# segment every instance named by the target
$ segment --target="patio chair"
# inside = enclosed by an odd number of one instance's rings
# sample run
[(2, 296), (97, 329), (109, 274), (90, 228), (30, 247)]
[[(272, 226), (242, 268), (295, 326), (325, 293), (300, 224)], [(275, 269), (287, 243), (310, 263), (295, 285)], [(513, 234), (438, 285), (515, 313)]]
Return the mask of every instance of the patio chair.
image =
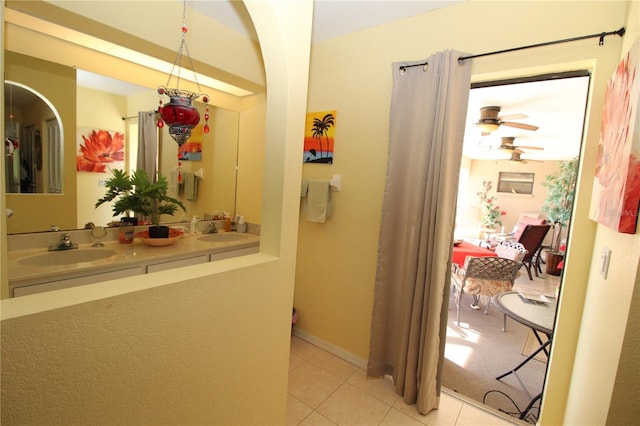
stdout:
[(546, 224), (544, 225), (527, 225), (519, 238), (517, 242), (523, 245), (526, 250), (528, 251), (521, 261), (524, 266), (526, 267), (530, 280), (534, 280), (530, 269), (533, 267), (537, 278), (539, 269), (538, 263), (539, 255), (536, 257), (546, 235), (552, 225)]
[(506, 258), (513, 260), (517, 262), (522, 262), (523, 258), (527, 255), (528, 251), (521, 243), (510, 241), (503, 241), (495, 248), (495, 252), (498, 257)]
[[(479, 309), (478, 302), (480, 296), (487, 296), (490, 298), (496, 294), (512, 290), (516, 275), (522, 264), (513, 260), (501, 257), (476, 257), (468, 256), (465, 260), (463, 269), (457, 268), (452, 269), (452, 279), (451, 283), (454, 288), (453, 292), (457, 309), (457, 324), (460, 325), (460, 304), (462, 296), (465, 292), (474, 295), (474, 303), (471, 305), (473, 309)], [(488, 314), (490, 299), (487, 303), (484, 314)]]

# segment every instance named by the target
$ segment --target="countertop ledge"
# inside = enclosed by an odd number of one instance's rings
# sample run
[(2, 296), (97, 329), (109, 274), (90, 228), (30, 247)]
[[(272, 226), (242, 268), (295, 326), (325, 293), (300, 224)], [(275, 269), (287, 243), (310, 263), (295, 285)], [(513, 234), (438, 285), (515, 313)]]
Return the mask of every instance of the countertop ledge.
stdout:
[[(219, 241), (215, 242), (203, 241), (198, 239), (208, 234), (185, 235), (172, 245), (161, 247), (152, 247), (137, 239), (132, 244), (121, 244), (116, 241), (106, 241), (101, 249), (112, 250), (116, 253), (109, 257), (93, 261), (60, 265), (35, 266), (31, 265), (27, 266), (20, 263), (21, 259), (48, 253), (47, 248), (8, 251), (8, 277), (10, 289), (19, 286), (62, 280), (89, 275), (137, 267), (142, 267), (199, 256), (225, 252), (245, 248), (259, 246), (260, 236), (255, 234), (243, 233), (241, 239), (232, 241)], [(79, 248), (71, 251), (98, 250), (89, 244), (79, 244)]]

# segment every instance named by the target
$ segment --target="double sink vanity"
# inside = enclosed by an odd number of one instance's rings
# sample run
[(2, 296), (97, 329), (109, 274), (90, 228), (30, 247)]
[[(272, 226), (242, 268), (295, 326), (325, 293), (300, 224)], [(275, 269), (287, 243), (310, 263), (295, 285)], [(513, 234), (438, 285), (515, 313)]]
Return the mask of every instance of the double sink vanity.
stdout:
[[(118, 228), (109, 228), (106, 237), (102, 240), (103, 246), (95, 248), (89, 230), (78, 230), (66, 232), (49, 232), (30, 234), (9, 235), (8, 244), (8, 273), (10, 297), (15, 297), (55, 290), (183, 267), (249, 254), (258, 253), (260, 238), (258, 232), (250, 226), (248, 233), (222, 232), (190, 235), (188, 230), (173, 244), (159, 247), (149, 245), (137, 238), (131, 244), (122, 244), (118, 242)], [(76, 248), (48, 252), (49, 248), (66, 235)]]

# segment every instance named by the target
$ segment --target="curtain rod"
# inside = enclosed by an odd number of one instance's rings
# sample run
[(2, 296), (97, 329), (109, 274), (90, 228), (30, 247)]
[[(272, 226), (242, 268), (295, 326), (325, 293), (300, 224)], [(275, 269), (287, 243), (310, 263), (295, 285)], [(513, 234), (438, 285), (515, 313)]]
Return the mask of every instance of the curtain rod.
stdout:
[[(134, 115), (136, 116), (122, 117), (120, 118), (124, 121), (125, 120), (131, 119), (138, 118), (138, 115)], [(147, 113), (152, 114), (158, 113), (157, 109), (152, 111), (148, 111)]]
[[(604, 38), (609, 35), (617, 35), (621, 37), (625, 34), (626, 28), (622, 27), (616, 31), (605, 32), (594, 34), (546, 42), (502, 50), (466, 56), (459, 57), (457, 62), (464, 62), (464, 60), (487, 56), (505, 53), (538, 47), (564, 43), (599, 37), (599, 46), (604, 45)], [(405, 65), (399, 66), (401, 70), (412, 67), (428, 65), (428, 62), (411, 65)]]

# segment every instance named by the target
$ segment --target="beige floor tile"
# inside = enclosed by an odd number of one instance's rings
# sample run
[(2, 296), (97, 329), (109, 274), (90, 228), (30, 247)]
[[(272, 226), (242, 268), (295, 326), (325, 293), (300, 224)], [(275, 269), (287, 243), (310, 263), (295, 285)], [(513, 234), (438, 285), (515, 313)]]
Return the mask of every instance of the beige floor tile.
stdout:
[(511, 422), (447, 393), (442, 393), (439, 408), (424, 416), (418, 414), (415, 405), (408, 405), (396, 394), (390, 377), (378, 379), (367, 378), (365, 371), (323, 350), (296, 337), (292, 337), (289, 371), (289, 390), (287, 412), (287, 425), (312, 426), (355, 426), (359, 425), (372, 426), (417, 426), (423, 423), (430, 426), (487, 425), (506, 425), (518, 423), (515, 419)]
[(337, 426), (336, 424), (324, 416), (315, 411), (312, 413), (299, 424), (299, 426)]
[(381, 426), (423, 426), (423, 423), (420, 422), (401, 412), (395, 408), (392, 408), (387, 414), (384, 418), (380, 425)]
[(308, 362), (318, 367), (342, 380), (346, 380), (358, 371), (358, 367), (330, 353), (323, 350), (318, 350), (313, 356), (308, 359)]
[(399, 397), (395, 392), (392, 380), (390, 376), (386, 376), (382, 378), (370, 378), (366, 377), (366, 371), (360, 368), (359, 371), (352, 375), (347, 382), (352, 385), (370, 395), (390, 405), (393, 405)]
[(290, 372), (305, 362), (305, 360), (299, 357), (292, 354), (291, 353), (289, 360), (289, 372)]
[(479, 425), (488, 426), (504, 426), (511, 425), (515, 422), (510, 422), (502, 419), (488, 412), (468, 404), (464, 404), (457, 421), (456, 426), (462, 426), (471, 425), (475, 426)]
[(394, 405), (394, 407), (403, 413), (424, 424), (431, 426), (455, 425), (463, 405), (462, 402), (448, 395), (443, 393), (440, 399), (440, 405), (438, 409), (432, 411), (425, 416), (418, 413), (415, 405), (408, 405), (400, 398)]
[(316, 411), (340, 426), (355, 426), (359, 425), (368, 426), (379, 424), (385, 416), (391, 407), (376, 398), (369, 395), (349, 384), (344, 384), (325, 401), (320, 405)]
[(330, 395), (342, 384), (341, 380), (306, 361), (289, 373), (289, 385), (288, 390), (290, 394), (313, 408), (315, 408)]
[(286, 426), (293, 426), (297, 425), (311, 413), (314, 409), (304, 403), (291, 395), (287, 395), (287, 411)]
[(305, 360), (307, 360), (321, 350), (317, 347), (297, 337), (293, 336), (292, 335), (290, 349), (290, 354), (296, 356)]

